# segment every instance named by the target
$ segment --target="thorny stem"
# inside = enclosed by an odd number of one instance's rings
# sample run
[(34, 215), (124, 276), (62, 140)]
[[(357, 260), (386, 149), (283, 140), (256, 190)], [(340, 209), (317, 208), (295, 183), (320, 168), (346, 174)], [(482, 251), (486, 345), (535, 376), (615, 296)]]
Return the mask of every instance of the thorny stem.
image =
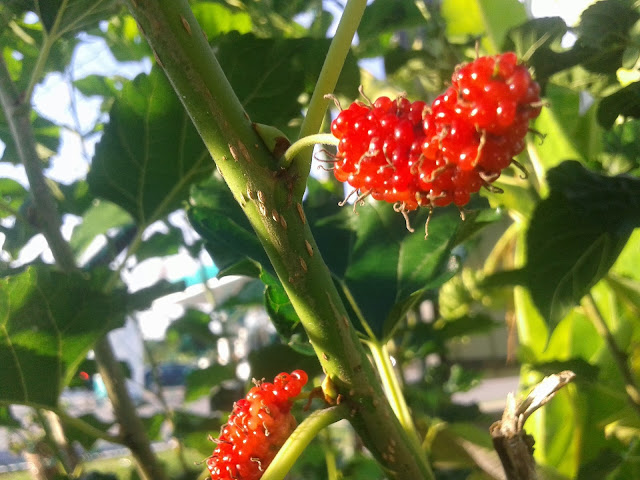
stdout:
[[(327, 375), (343, 396), (350, 411), (349, 420), (367, 447), (388, 471), (391, 478), (432, 479), (432, 474), (424, 456), (417, 452), (387, 402), (374, 370), (352, 324), (312, 234), (301, 203), (309, 171), (309, 164), (304, 172), (299, 162), (293, 162), (289, 168), (282, 169), (253, 127), (206, 40), (186, 0), (129, 0), (128, 4), (173, 87), (213, 158), (221, 174), (252, 225), (309, 337), (311, 343)], [(342, 19), (358, 4), (363, 10), (366, 1), (351, 1)], [(323, 88), (321, 97), (328, 92)]]
[(598, 332), (604, 339), (617, 367), (623, 378), (625, 385), (625, 391), (630, 404), (640, 415), (640, 391), (629, 367), (627, 355), (621, 350), (616, 341), (598, 307), (592, 294), (588, 293), (582, 300), (582, 305), (586, 314), (591, 321)]
[[(68, 273), (76, 271), (77, 267), (71, 248), (62, 236), (60, 229), (61, 222), (53, 196), (46, 183), (42, 168), (42, 164), (36, 152), (36, 143), (29, 116), (30, 106), (27, 99), (21, 99), (14, 85), (2, 56), (0, 54), (0, 104), (4, 111), (13, 138), (17, 146), (19, 156), (25, 168), (30, 185), (30, 189), (38, 215), (39, 226), (43, 233), (58, 265), (62, 270)], [(105, 336), (97, 342), (94, 350), (99, 367), (105, 376), (111, 376), (105, 382), (119, 422), (124, 433), (125, 443), (132, 451), (143, 479), (167, 479), (166, 474), (153, 453), (143, 423), (136, 413), (135, 408), (126, 388), (124, 374), (114, 356), (108, 340)], [(46, 64), (46, 58), (41, 51), (40, 64)], [(32, 75), (32, 79), (37, 78), (35, 70)]]

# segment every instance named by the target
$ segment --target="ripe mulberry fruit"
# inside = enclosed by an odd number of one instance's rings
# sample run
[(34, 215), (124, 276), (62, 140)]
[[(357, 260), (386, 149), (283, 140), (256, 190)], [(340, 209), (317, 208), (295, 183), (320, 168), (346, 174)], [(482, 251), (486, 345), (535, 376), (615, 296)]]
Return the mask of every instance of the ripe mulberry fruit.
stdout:
[(331, 124), (331, 132), (339, 140), (334, 169), (336, 179), (350, 184), (361, 200), (368, 196), (395, 204), (394, 208), (404, 214), (421, 206), (432, 209), (453, 203), (460, 208), (470, 202), (470, 196), (483, 186), (488, 187), (524, 148), (529, 121), (540, 114), (540, 89), (525, 66), (519, 63), (514, 53), (508, 52), (500, 55), (481, 57), (457, 68), (452, 77), (451, 86), (429, 106), (421, 101), (411, 102), (402, 96), (394, 100), (382, 96), (369, 104), (357, 101), (341, 112)]
[(258, 480), (271, 462), (296, 426), (296, 421), (291, 412), (294, 397), (298, 396), (308, 379), (307, 373), (299, 369), (290, 373), (279, 373), (272, 382), (258, 382), (247, 394), (245, 398), (236, 402), (227, 423), (222, 427), (220, 435), (215, 441), (217, 446), (206, 463), (213, 480)]

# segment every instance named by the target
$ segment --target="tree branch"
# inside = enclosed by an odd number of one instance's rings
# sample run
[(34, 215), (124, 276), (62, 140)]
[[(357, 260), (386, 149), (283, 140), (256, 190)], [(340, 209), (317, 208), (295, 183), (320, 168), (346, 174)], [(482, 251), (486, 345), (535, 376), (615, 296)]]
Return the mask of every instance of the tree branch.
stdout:
[(242, 207), (271, 261), (305, 329), (326, 373), (340, 391), (350, 409), (350, 420), (368, 448), (387, 469), (392, 478), (432, 479), (433, 475), (423, 453), (414, 447), (387, 402), (375, 372), (352, 325), (309, 228), (301, 203), (307, 172), (303, 176), (294, 168), (282, 169), (255, 131), (210, 48), (186, 0), (130, 0), (128, 4), (157, 58), (236, 199)]
[[(59, 267), (66, 272), (73, 272), (77, 267), (71, 248), (62, 236), (60, 229), (61, 222), (54, 199), (47, 185), (42, 169), (41, 161), (36, 152), (36, 143), (30, 120), (30, 105), (19, 96), (2, 56), (0, 54), (0, 103), (4, 111), (13, 139), (17, 146), (19, 156), (25, 168), (38, 217), (38, 224), (44, 235)], [(162, 467), (153, 453), (141, 419), (137, 416), (135, 408), (126, 388), (124, 375), (120, 366), (116, 360), (107, 338), (105, 337), (98, 341), (94, 349), (99, 367), (103, 375), (109, 396), (112, 402), (123, 433), (124, 443), (132, 450), (143, 478), (150, 480), (162, 480), (167, 478)]]

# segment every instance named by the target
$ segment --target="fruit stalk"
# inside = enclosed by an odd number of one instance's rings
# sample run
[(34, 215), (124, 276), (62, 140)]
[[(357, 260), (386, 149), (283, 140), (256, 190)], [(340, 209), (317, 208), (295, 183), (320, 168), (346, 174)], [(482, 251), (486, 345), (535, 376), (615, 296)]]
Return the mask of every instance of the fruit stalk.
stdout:
[(312, 235), (301, 204), (306, 178), (294, 164), (283, 170), (257, 134), (222, 71), (190, 9), (187, 1), (129, 0), (129, 6), (194, 124), (236, 199), (242, 207), (271, 261), (305, 329), (326, 373), (337, 387), (350, 411), (349, 419), (367, 447), (388, 470), (392, 478), (433, 479), (432, 474), (424, 456), (415, 450), (385, 398), (375, 372), (352, 325)]

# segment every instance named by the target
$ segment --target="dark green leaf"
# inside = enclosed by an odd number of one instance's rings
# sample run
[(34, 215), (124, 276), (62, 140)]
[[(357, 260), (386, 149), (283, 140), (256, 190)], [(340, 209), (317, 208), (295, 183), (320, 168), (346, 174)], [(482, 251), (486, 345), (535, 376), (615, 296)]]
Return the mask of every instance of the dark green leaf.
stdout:
[(21, 428), (21, 423), (16, 420), (13, 416), (9, 410), (8, 406), (0, 406), (0, 426), (12, 428)]
[(126, 301), (127, 312), (145, 310), (151, 307), (152, 302), (158, 298), (177, 292), (184, 291), (185, 287), (184, 282), (170, 282), (166, 280), (161, 280), (156, 283), (148, 287), (140, 289), (128, 295)]
[(156, 68), (148, 75), (141, 75), (124, 87), (121, 97), (114, 104), (103, 137), (98, 145), (87, 180), (93, 193), (113, 202), (128, 211), (139, 225), (145, 225), (176, 208), (186, 197), (190, 184), (207, 175), (212, 169), (214, 164), (190, 120), (161, 70)]
[(177, 254), (184, 241), (181, 231), (177, 228), (171, 227), (167, 233), (156, 232), (144, 241), (136, 251), (135, 255), (139, 263), (146, 259), (156, 257), (162, 257)]
[(167, 419), (167, 413), (159, 413), (154, 415), (146, 417), (141, 417), (145, 430), (150, 440), (155, 441), (162, 440), (162, 427)]
[(279, 280), (263, 270), (260, 278), (266, 287), (264, 290), (264, 305), (267, 312), (278, 333), (284, 342), (288, 343), (289, 346), (298, 352), (308, 355), (314, 355), (314, 351), (308, 340), (306, 333), (301, 325), (300, 320), (283, 287)]
[(235, 378), (235, 366), (229, 365), (214, 365), (204, 369), (195, 370), (189, 373), (186, 379), (186, 384), (185, 401), (187, 402), (195, 400), (210, 393), (212, 389), (221, 383), (226, 380), (230, 380)]
[[(61, 389), (69, 383), (76, 370), (96, 341), (111, 329), (119, 326), (124, 322), (123, 299), (118, 295), (105, 295), (81, 274), (62, 274), (49, 267), (29, 267), (24, 273), (0, 279), (0, 363), (3, 367), (0, 371), (0, 401), (9, 403), (36, 404), (47, 406), (56, 406)], [(47, 381), (43, 383), (43, 372), (46, 372)]]
[(393, 2), (389, 2), (384, 0), (376, 0), (368, 5), (364, 12), (361, 22), (358, 28), (359, 43), (358, 48), (359, 51), (364, 51), (367, 56), (371, 56), (375, 53), (380, 53), (380, 43), (387, 43), (382, 40), (387, 39), (401, 29), (405, 32), (418, 27), (425, 26), (426, 21), (413, 0), (398, 0)]
[(567, 32), (567, 26), (561, 17), (544, 17), (530, 20), (510, 30), (505, 41), (505, 49), (515, 51), (520, 58), (528, 56), (527, 63), (535, 70), (535, 78), (542, 86), (546, 85), (547, 81), (551, 75), (579, 63), (583, 56), (579, 51), (563, 51), (560, 44), (562, 39)]
[(206, 417), (194, 414), (178, 409), (175, 413), (175, 425), (174, 436), (178, 439), (186, 446), (197, 450), (205, 455), (210, 455), (215, 446), (212, 442), (208, 440), (210, 434), (217, 438), (221, 425), (227, 420), (217, 417)]
[(585, 50), (591, 58), (583, 64), (587, 69), (598, 73), (613, 74), (623, 65), (623, 55), (630, 41), (629, 32), (640, 16), (637, 8), (631, 0), (601, 0), (594, 3), (583, 12), (576, 30), (578, 37), (576, 48)]
[[(420, 300), (427, 290), (436, 288), (446, 281), (457, 267), (450, 260), (457, 230), (461, 223), (458, 212), (452, 209), (435, 212), (429, 224), (429, 235), (426, 241), (423, 234), (407, 232), (402, 216), (398, 214), (386, 203), (368, 202), (365, 206), (359, 207), (357, 215), (346, 209), (335, 216), (333, 220), (334, 227), (350, 230), (350, 239), (343, 247), (350, 253), (345, 272), (337, 271), (329, 258), (329, 266), (338, 278), (348, 297), (353, 298), (373, 334), (380, 339), (387, 338), (409, 308)], [(426, 213), (422, 212), (411, 221), (416, 225), (424, 224)]]
[(565, 315), (607, 272), (626, 243), (633, 229), (640, 224), (640, 179), (625, 176), (607, 177), (585, 170), (578, 162), (568, 161), (549, 171), (548, 180), (551, 192), (548, 198), (540, 202), (534, 213), (527, 235), (527, 248), (526, 283), (531, 292), (534, 303), (552, 329)]
[(640, 117), (640, 82), (635, 82), (602, 99), (598, 107), (597, 116), (599, 123), (605, 128), (611, 128), (619, 116), (638, 118)]
[(251, 351), (248, 358), (251, 368), (251, 375), (258, 380), (264, 378), (270, 381), (280, 372), (290, 372), (296, 369), (302, 369), (306, 371), (310, 378), (322, 372), (317, 357), (299, 353), (289, 346), (280, 344), (273, 344), (266, 347)]
[(58, 36), (74, 32), (82, 28), (109, 17), (117, 11), (119, 3), (113, 0), (34, 0), (34, 9), (38, 14), (45, 28), (50, 34)]
[(93, 204), (94, 198), (90, 193), (88, 183), (84, 180), (79, 180), (69, 184), (57, 184), (57, 187), (61, 194), (61, 198), (57, 198), (59, 207), (61, 212), (68, 213), (75, 215), (82, 216), (89, 207)]
[[(302, 106), (298, 100), (299, 95), (312, 92), (319, 74), (322, 62), (317, 60), (325, 57), (330, 43), (330, 39), (298, 38), (257, 38), (253, 34), (239, 35), (234, 32), (222, 37), (216, 46), (216, 54), (221, 65), (241, 102), (254, 122), (268, 124), (286, 131), (290, 121), (301, 117)], [(360, 81), (359, 71), (354, 57), (350, 55), (347, 59), (336, 88), (336, 92), (355, 99)]]
[(188, 211), (189, 221), (200, 235), (205, 239), (205, 246), (212, 257), (215, 264), (220, 270), (219, 277), (229, 274), (248, 273), (229, 269), (240, 264), (254, 268), (249, 261), (254, 262), (273, 273), (270, 262), (243, 211), (233, 197), (225, 183), (215, 176), (193, 188), (191, 193), (192, 197)]

